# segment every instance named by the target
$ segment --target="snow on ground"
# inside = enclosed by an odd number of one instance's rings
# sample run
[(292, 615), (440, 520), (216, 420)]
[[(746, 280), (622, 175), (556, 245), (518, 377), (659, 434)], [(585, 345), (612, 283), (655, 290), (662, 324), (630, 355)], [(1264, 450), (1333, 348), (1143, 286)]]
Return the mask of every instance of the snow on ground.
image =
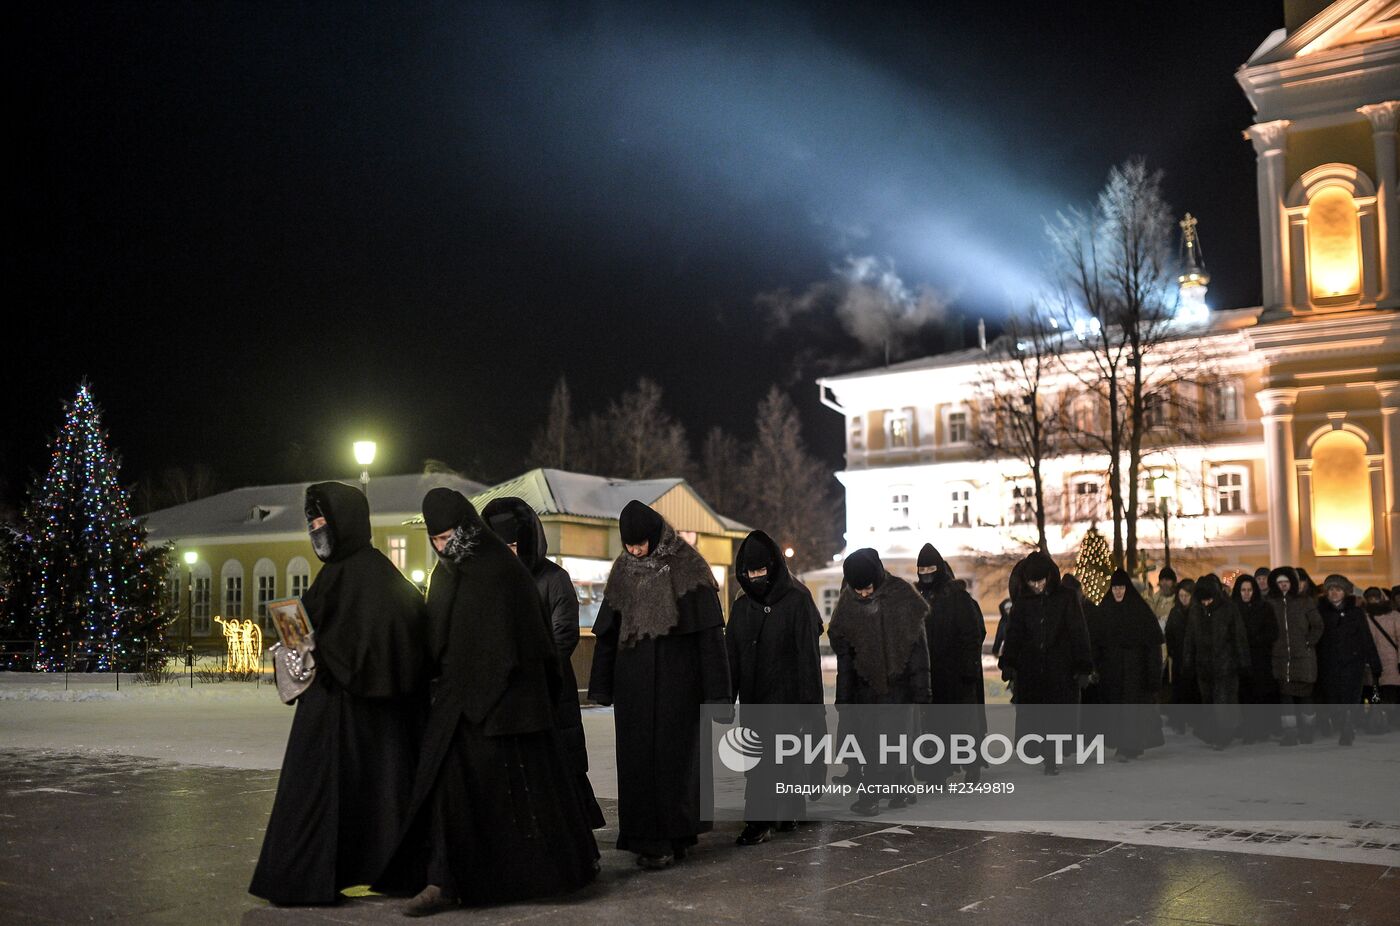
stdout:
[[(242, 682), (146, 685), (124, 675), (119, 692), (111, 675), (69, 676), (66, 691), (63, 676), (0, 672), (0, 747), (62, 753), (139, 756), (186, 764), (261, 770), (279, 769), (294, 709), (282, 704), (271, 685)], [(1347, 794), (1327, 792), (1339, 763), (1380, 762), (1397, 770), (1383, 780), (1400, 781), (1400, 733), (1381, 738), (1359, 737), (1357, 745), (1343, 752), (1332, 740), (1290, 750), (1290, 761), (1302, 761), (1303, 780), (1332, 820), (1325, 822), (1192, 823), (1186, 807), (1177, 820), (1123, 822), (1090, 820), (904, 823), (1001, 832), (1029, 832), (1141, 844), (1394, 865), (1400, 865), (1400, 784), (1392, 822), (1353, 819), (1346, 816)], [(1149, 759), (1125, 766), (1071, 770), (1046, 782), (1066, 804), (1092, 805), (1107, 791), (1150, 793), (1186, 770), (1211, 762), (1225, 774), (1243, 774), (1251, 761), (1267, 761), (1272, 743), (1212, 753), (1193, 738), (1169, 735), (1168, 746), (1149, 752)], [(617, 798), (611, 709), (584, 710), (593, 787), (600, 797)]]

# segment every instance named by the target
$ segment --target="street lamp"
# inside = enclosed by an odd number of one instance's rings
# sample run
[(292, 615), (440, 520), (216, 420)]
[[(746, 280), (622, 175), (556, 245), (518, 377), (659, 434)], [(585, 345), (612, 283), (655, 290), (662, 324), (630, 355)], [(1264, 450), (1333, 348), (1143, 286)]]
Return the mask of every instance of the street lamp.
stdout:
[(189, 673), (190, 688), (193, 688), (192, 657), (192, 628), (193, 606), (193, 569), (198, 560), (197, 551), (189, 550), (182, 555), (187, 568), (187, 636), (185, 652), (185, 658)]
[(369, 467), (375, 459), (377, 447), (375, 441), (354, 441), (353, 451), (356, 462), (363, 468), (360, 478), (363, 493), (368, 497), (369, 473)]
[(1161, 513), (1163, 528), (1164, 560), (1164, 567), (1170, 569), (1169, 516), (1170, 502), (1174, 495), (1174, 486), (1170, 477), (1165, 471), (1161, 471), (1154, 479), (1154, 490), (1158, 507)]

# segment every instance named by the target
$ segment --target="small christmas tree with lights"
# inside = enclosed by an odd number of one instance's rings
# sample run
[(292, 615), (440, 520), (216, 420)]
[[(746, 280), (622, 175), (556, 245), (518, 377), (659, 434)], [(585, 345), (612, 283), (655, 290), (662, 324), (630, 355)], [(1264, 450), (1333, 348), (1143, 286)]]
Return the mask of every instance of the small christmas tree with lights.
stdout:
[(36, 643), (35, 668), (42, 671), (62, 671), (70, 653), (75, 665), (98, 670), (135, 669), (150, 649), (160, 650), (163, 628), (170, 615), (162, 580), (168, 571), (167, 550), (147, 548), (144, 529), (131, 515), (128, 493), (118, 482), (119, 459), (109, 449), (99, 410), (87, 382), (82, 382), (72, 403), (65, 403), (65, 420), (52, 443), (48, 473), (32, 485), (18, 540), (15, 598), (10, 606), (24, 609)]
[(1091, 602), (1096, 604), (1100, 602), (1108, 590), (1109, 582), (1114, 571), (1108, 542), (1095, 526), (1091, 526), (1083, 537), (1076, 560), (1075, 573), (1081, 584), (1085, 597)]

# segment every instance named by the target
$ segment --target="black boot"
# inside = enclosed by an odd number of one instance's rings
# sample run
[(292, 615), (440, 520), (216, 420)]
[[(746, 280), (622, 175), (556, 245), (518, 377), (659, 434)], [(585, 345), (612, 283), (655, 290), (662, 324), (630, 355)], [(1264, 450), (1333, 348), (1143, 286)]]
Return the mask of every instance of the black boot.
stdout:
[(736, 845), (743, 846), (757, 845), (766, 842), (771, 838), (773, 830), (770, 824), (764, 823), (748, 823), (736, 840)]

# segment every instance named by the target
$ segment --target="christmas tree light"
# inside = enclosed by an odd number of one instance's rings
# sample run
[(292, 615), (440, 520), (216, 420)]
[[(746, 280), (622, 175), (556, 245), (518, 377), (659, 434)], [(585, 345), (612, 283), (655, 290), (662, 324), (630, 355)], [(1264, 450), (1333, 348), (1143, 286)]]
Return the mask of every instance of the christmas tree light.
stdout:
[(128, 493), (118, 482), (119, 459), (109, 449), (101, 413), (84, 381), (71, 403), (65, 403), (65, 419), (52, 443), (48, 473), (31, 487), (20, 535), (17, 603), (26, 607), (36, 642), (35, 668), (42, 671), (63, 671), (68, 653), (94, 657), (97, 670), (131, 667), (138, 653), (160, 645), (163, 627), (169, 617), (161, 580), (167, 571), (165, 549), (147, 549), (144, 528), (131, 516)]
[(1082, 539), (1075, 566), (1075, 574), (1081, 583), (1084, 594), (1088, 601), (1097, 604), (1102, 600), (1107, 591), (1113, 570), (1109, 546), (1104, 536), (1092, 525)]

